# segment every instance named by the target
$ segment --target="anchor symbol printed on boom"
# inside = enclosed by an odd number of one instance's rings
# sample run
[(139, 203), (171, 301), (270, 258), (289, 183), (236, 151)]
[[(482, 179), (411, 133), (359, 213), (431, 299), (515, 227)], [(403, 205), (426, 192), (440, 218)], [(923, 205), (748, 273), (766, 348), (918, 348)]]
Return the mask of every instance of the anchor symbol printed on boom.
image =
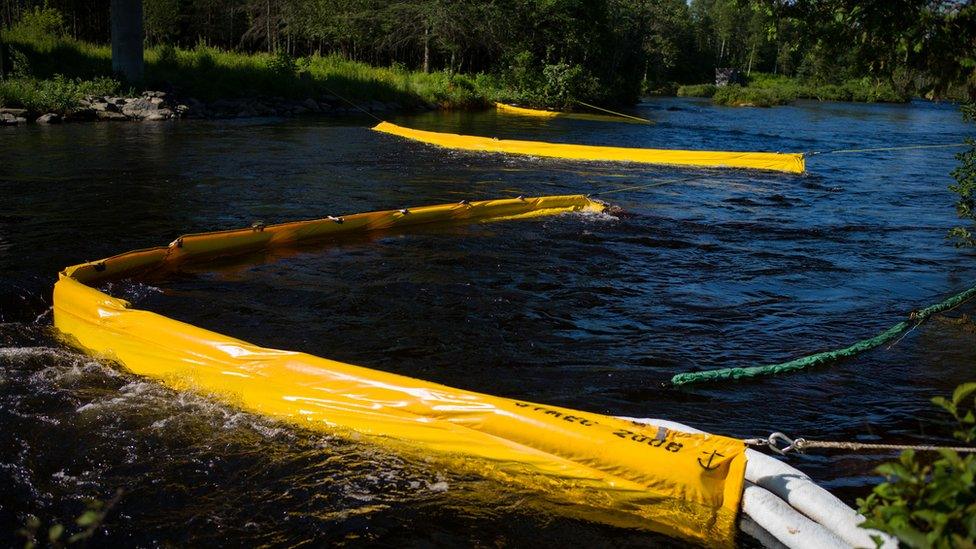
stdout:
[[(709, 456), (707, 462), (703, 462), (702, 457), (696, 458), (700, 466), (707, 470), (713, 470), (718, 468), (721, 464), (712, 465), (715, 458), (718, 457), (720, 458), (725, 456), (717, 451), (712, 451)], [(706, 452), (702, 452), (703, 454)]]

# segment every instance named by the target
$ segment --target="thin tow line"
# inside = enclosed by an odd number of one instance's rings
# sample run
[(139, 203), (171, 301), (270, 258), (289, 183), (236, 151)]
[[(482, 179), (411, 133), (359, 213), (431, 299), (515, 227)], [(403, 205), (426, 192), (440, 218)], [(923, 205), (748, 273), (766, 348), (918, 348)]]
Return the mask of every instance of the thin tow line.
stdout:
[(616, 116), (630, 119), (638, 121), (649, 124), (653, 124), (650, 120), (614, 111), (580, 101), (575, 101), (580, 105), (611, 114)]
[(642, 185), (631, 186), (592, 193), (587, 194), (588, 197), (592, 197), (621, 192), (632, 190), (636, 190), (660, 186), (668, 184), (686, 182), (701, 179), (707, 176), (694, 176), (685, 178), (675, 179), (660, 181)]
[(944, 148), (951, 148), (968, 146), (968, 143), (963, 142), (961, 143), (921, 145), (914, 145), (890, 147), (852, 149), (839, 149), (824, 151), (815, 151), (804, 153), (805, 157), (827, 154), (842, 154), (851, 153), (874, 152), (908, 150)]

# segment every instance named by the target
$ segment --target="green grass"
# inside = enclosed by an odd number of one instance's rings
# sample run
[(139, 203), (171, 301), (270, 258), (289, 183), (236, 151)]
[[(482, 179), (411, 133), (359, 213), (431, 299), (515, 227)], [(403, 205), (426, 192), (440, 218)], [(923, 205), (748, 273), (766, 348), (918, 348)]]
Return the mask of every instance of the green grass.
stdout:
[(838, 84), (808, 83), (798, 79), (777, 75), (755, 73), (750, 77), (748, 86), (736, 86), (717, 87), (710, 84), (679, 86), (677, 95), (683, 97), (711, 97), (716, 104), (734, 106), (769, 106), (787, 104), (797, 99), (814, 99), (824, 101), (873, 102), (906, 102), (911, 98), (898, 92), (888, 83), (868, 78), (854, 79)]
[[(317, 56), (295, 59), (266, 53), (242, 54), (200, 45), (190, 50), (161, 45), (145, 51), (146, 66), (144, 82), (138, 87), (145, 89), (177, 88), (181, 94), (207, 101), (219, 99), (262, 96), (298, 99), (336, 93), (355, 101), (375, 100), (406, 105), (432, 104), (447, 108), (483, 106), (495, 95), (492, 79), (480, 75), (470, 76), (441, 72), (425, 73), (397, 67), (377, 67), (344, 59), (336, 55)], [(59, 75), (69, 78), (87, 80), (111, 75), (111, 46), (90, 43), (52, 36), (33, 36), (13, 28), (2, 36), (25, 66), (23, 71), (38, 81), (53, 80)], [(24, 87), (12, 86), (13, 91), (22, 91)]]

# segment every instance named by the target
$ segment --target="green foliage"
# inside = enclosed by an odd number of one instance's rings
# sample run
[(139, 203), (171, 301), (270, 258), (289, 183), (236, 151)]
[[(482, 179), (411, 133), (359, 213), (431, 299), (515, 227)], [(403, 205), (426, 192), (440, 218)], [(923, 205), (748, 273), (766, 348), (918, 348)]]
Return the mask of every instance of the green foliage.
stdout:
[[(961, 164), (951, 173), (956, 182), (949, 186), (950, 190), (958, 194), (959, 198), (956, 204), (956, 210), (959, 218), (969, 222), (965, 225), (956, 227), (950, 230), (949, 236), (957, 246), (976, 246), (976, 225), (976, 172), (976, 140), (970, 138), (965, 141), (969, 144), (969, 149), (956, 155)], [(971, 103), (963, 106), (962, 111), (964, 119), (971, 122), (976, 121), (976, 103)]]
[(77, 109), (81, 100), (87, 95), (111, 95), (116, 93), (120, 86), (118, 81), (105, 77), (89, 80), (73, 79), (57, 74), (53, 79), (39, 79), (28, 77), (22, 77), (0, 80), (0, 105), (24, 108), (33, 114), (53, 113), (66, 114)]
[(58, 9), (45, 6), (36, 6), (32, 9), (28, 9), (23, 12), (19, 21), (6, 32), (11, 38), (50, 39), (62, 38), (67, 32), (63, 15)]
[(718, 88), (713, 84), (702, 84), (698, 85), (682, 85), (677, 90), (677, 95), (680, 97), (706, 97), (710, 98), (714, 96)]
[(718, 88), (712, 98), (713, 104), (729, 106), (743, 106), (766, 107), (787, 104), (795, 100), (797, 96), (794, 90), (782, 88), (743, 87), (738, 85), (729, 85)]
[(907, 102), (910, 98), (896, 92), (890, 83), (870, 78), (852, 79), (838, 84), (816, 83), (783, 76), (764, 73), (753, 73), (749, 80), (749, 85), (744, 87), (734, 85), (721, 88), (708, 84), (682, 86), (678, 88), (678, 96), (697, 97), (712, 97), (716, 104), (738, 106), (748, 105), (766, 107), (776, 105), (787, 104), (797, 99), (814, 99), (824, 101), (885, 102)]
[(541, 93), (543, 103), (561, 109), (572, 108), (578, 100), (592, 99), (600, 95), (600, 82), (580, 65), (570, 65), (566, 63), (547, 64), (543, 69), (544, 84)]
[(284, 50), (279, 50), (267, 60), (267, 69), (275, 76), (281, 78), (289, 78), (294, 77), (297, 73), (297, 67), (296, 60)]
[[(122, 490), (117, 490), (113, 498), (108, 501), (103, 501), (96, 499), (88, 499), (85, 503), (85, 509), (74, 521), (76, 528), (72, 526), (66, 526), (58, 522), (53, 522), (45, 529), (42, 520), (34, 515), (27, 515), (25, 525), (15, 533), (24, 539), (24, 549), (33, 549), (41, 545), (58, 548), (81, 543), (93, 537), (97, 531), (104, 523), (109, 512), (118, 502), (122, 495)], [(68, 528), (72, 528), (74, 532), (68, 535)]]
[[(976, 455), (969, 454), (963, 457), (953, 451), (941, 450), (937, 459), (925, 461), (917, 457), (913, 451), (905, 450), (897, 461), (882, 464), (875, 470), (885, 477), (885, 481), (877, 486), (867, 498), (858, 500), (860, 511), (867, 519), (861, 527), (876, 529), (896, 536), (901, 542), (910, 547), (943, 549), (973, 547), (976, 539)], [(956, 388), (951, 398), (935, 397), (932, 402), (954, 416), (957, 426), (954, 438), (970, 444), (976, 439), (976, 397), (976, 382), (969, 382)]]

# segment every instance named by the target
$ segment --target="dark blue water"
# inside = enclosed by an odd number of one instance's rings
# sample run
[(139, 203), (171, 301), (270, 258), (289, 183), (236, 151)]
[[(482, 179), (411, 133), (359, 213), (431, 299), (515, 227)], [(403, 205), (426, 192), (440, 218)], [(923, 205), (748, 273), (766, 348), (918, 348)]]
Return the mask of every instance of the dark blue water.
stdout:
[[(379, 209), (505, 196), (599, 192), (694, 176), (693, 180), (602, 196), (621, 210), (611, 216), (573, 216), (372, 236), (279, 258), (260, 257), (111, 288), (137, 305), (263, 345), (292, 349), (484, 392), (617, 415), (668, 418), (731, 436), (764, 436), (774, 429), (811, 438), (909, 442), (946, 440), (949, 430), (927, 400), (973, 378), (976, 362), (976, 326), (952, 320), (975, 312), (971, 303), (919, 327), (897, 344), (841, 363), (765, 380), (673, 391), (659, 385), (676, 372), (781, 361), (875, 335), (911, 311), (976, 284), (976, 252), (954, 248), (944, 237), (955, 222), (949, 173), (955, 164), (951, 149), (813, 156), (804, 175), (593, 164), (443, 151), (368, 131), (369, 120), (298, 119), (146, 124), (96, 124), (0, 130), (0, 540), (6, 544), (31, 513), (49, 523), (69, 522), (85, 508), (86, 497), (106, 501), (122, 490), (96, 539), (127, 544), (237, 544), (636, 545), (668, 543), (657, 536), (552, 515), (510, 488), (378, 451), (362, 443), (301, 432), (146, 381), (62, 347), (50, 331), (50, 287), (62, 266), (168, 241), (178, 234)], [(808, 151), (955, 142), (972, 133), (953, 106), (808, 103), (772, 109), (728, 109), (693, 100), (664, 99), (645, 102), (636, 111), (657, 121), (653, 126), (505, 117), (489, 113), (436, 113), (394, 120), (413, 127), (482, 135), (613, 145), (740, 150)], [(834, 453), (799, 458), (796, 464), (850, 502), (868, 491), (877, 457)]]

